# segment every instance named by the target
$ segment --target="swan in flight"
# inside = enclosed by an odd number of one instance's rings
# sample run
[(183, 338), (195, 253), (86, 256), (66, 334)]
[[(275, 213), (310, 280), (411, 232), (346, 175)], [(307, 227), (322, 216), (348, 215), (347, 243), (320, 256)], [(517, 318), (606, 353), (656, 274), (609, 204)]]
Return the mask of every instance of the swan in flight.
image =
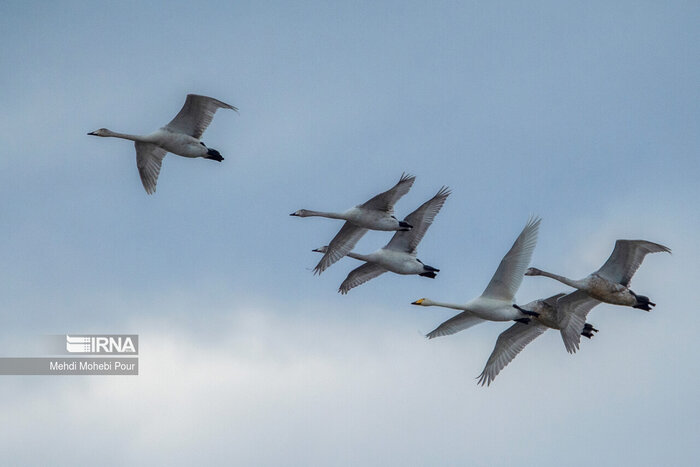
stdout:
[(324, 255), (315, 268), (313, 274), (320, 274), (327, 268), (349, 253), (352, 249), (368, 230), (393, 231), (405, 231), (413, 228), (410, 223), (398, 220), (394, 215), (394, 204), (409, 191), (415, 181), (415, 177), (404, 173), (395, 186), (365, 202), (342, 213), (322, 212), (302, 209), (290, 214), (291, 216), (304, 217), (316, 216), (337, 219), (342, 219), (346, 221), (340, 230), (325, 249)]
[(627, 306), (648, 311), (655, 305), (647, 296), (638, 295), (629, 289), (631, 278), (640, 266), (647, 253), (664, 252), (672, 253), (668, 247), (647, 241), (641, 240), (617, 240), (612, 254), (600, 269), (581, 280), (574, 280), (534, 268), (529, 268), (524, 275), (533, 276), (540, 275), (548, 277), (585, 292), (591, 297), (606, 303)]
[(548, 329), (555, 329), (560, 330), (565, 346), (570, 353), (574, 353), (579, 347), (580, 339), (582, 335), (590, 339), (598, 330), (590, 324), (585, 322), (586, 316), (600, 301), (591, 298), (584, 292), (576, 291), (567, 295), (562, 293), (545, 299), (536, 300), (523, 306), (527, 310), (539, 314), (531, 319), (526, 319), (513, 325), (499, 335), (494, 348), (482, 372), (478, 377), (478, 384), (489, 385), (504, 367), (508, 365), (528, 344)]
[[(340, 294), (346, 294), (349, 290), (362, 284), (388, 271), (404, 275), (411, 275), (415, 274), (426, 277), (435, 278), (439, 269), (426, 265), (416, 258), (417, 247), (451, 192), (447, 187), (442, 187), (434, 196), (405, 218), (404, 222), (412, 226), (410, 230), (398, 230), (386, 246), (370, 254), (366, 255), (349, 252), (346, 256), (366, 262), (365, 264), (351, 271), (339, 288)], [(312, 251), (326, 253), (329, 247), (323, 247)]]
[(105, 128), (88, 133), (89, 135), (127, 139), (135, 142), (137, 165), (142, 183), (147, 193), (152, 195), (156, 190), (156, 185), (163, 159), (168, 152), (185, 157), (194, 158), (201, 157), (221, 162), (223, 158), (217, 150), (206, 147), (200, 138), (212, 120), (215, 112), (219, 108), (238, 110), (237, 108), (213, 98), (199, 95), (188, 94), (182, 108), (172, 121), (158, 130), (147, 135), (133, 135), (114, 132)]
[(487, 320), (494, 321), (501, 321), (520, 320), (529, 316), (536, 316), (537, 312), (524, 311), (515, 307), (514, 297), (521, 284), (525, 270), (528, 266), (537, 242), (538, 231), (541, 219), (532, 216), (508, 252), (500, 263), (498, 268), (485, 290), (480, 296), (464, 304), (453, 304), (433, 301), (426, 298), (420, 299), (412, 303), (413, 305), (446, 307), (465, 311), (445, 322), (426, 336), (431, 338), (454, 333), (463, 330)]

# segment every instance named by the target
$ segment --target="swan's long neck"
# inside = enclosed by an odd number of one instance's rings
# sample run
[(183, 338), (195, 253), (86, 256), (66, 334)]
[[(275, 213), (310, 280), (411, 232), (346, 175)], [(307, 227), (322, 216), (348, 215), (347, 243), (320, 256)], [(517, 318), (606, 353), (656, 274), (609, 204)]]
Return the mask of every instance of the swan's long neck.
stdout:
[(454, 309), (456, 310), (460, 310), (464, 311), (465, 309), (465, 305), (455, 304), (445, 302), (431, 301), (425, 306), (436, 306)]
[(574, 288), (579, 289), (585, 288), (583, 281), (577, 280), (573, 280), (566, 277), (555, 274), (545, 271), (540, 270), (540, 275), (548, 277), (558, 281), (566, 285), (570, 286)]
[(108, 131), (110, 132), (105, 135), (107, 137), (114, 137), (133, 141), (140, 142), (149, 142), (146, 137), (138, 135), (134, 135), (114, 132), (110, 130)]
[(340, 219), (344, 220), (347, 218), (341, 213), (326, 212), (318, 211), (306, 210), (304, 217), (308, 217), (313, 216), (323, 217), (335, 219)]

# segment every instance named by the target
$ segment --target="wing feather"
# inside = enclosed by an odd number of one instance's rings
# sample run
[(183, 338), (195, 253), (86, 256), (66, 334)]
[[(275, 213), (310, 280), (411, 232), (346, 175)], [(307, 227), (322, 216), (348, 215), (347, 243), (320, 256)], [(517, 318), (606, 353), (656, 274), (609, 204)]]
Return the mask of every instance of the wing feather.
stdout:
[(490, 385), (502, 369), (506, 366), (531, 342), (548, 329), (543, 325), (532, 321), (528, 324), (516, 323), (505, 331), (499, 335), (498, 339), (482, 373), (479, 375), (477, 384), (486, 385)]
[(365, 264), (351, 271), (341, 285), (338, 291), (342, 294), (347, 294), (349, 290), (362, 284), (386, 272), (387, 270), (373, 263), (365, 263)]
[(672, 253), (668, 247), (655, 243), (643, 240), (617, 240), (613, 252), (606, 262), (596, 273), (600, 276), (628, 287), (632, 277), (640, 266), (644, 258), (648, 253), (665, 252)]
[(448, 187), (443, 186), (432, 198), (424, 203), (417, 209), (406, 217), (404, 221), (412, 225), (412, 229), (408, 231), (397, 231), (385, 248), (408, 253), (415, 254), (418, 245), (432, 223), (436, 215), (441, 209), (451, 192)]
[(506, 300), (512, 300), (517, 292), (522, 282), (526, 270), (529, 264), (537, 242), (538, 231), (541, 219), (536, 217), (531, 217), (511, 248), (501, 261), (494, 275), (482, 295), (484, 297)]
[(579, 348), (581, 336), (586, 320), (587, 314), (596, 306), (602, 302), (590, 297), (585, 291), (578, 290), (560, 298), (557, 302), (557, 319), (559, 323), (561, 336), (568, 353), (575, 353)]
[(400, 179), (395, 186), (388, 190), (375, 196), (359, 206), (363, 208), (372, 209), (389, 213), (393, 213), (393, 209), (396, 202), (409, 191), (415, 181), (415, 177), (409, 174), (403, 173)]
[(451, 335), (483, 322), (484, 320), (476, 316), (471, 311), (464, 311), (445, 321), (432, 331), (425, 336), (429, 339), (432, 339), (436, 337)]
[(188, 94), (185, 102), (182, 108), (172, 121), (171, 121), (164, 127), (173, 131), (187, 134), (195, 138), (200, 139), (202, 135), (211, 122), (215, 113), (218, 108), (230, 109), (237, 111), (239, 110), (235, 107), (213, 98), (205, 96), (192, 94)]
[(150, 143), (135, 142), (137, 166), (143, 186), (148, 194), (153, 194), (156, 190), (156, 186), (163, 159), (168, 152), (160, 147)]
[(326, 250), (326, 251), (314, 270), (314, 274), (321, 274), (327, 268), (348, 254), (367, 231), (367, 229), (357, 226), (349, 222), (345, 223), (338, 233), (331, 241)]

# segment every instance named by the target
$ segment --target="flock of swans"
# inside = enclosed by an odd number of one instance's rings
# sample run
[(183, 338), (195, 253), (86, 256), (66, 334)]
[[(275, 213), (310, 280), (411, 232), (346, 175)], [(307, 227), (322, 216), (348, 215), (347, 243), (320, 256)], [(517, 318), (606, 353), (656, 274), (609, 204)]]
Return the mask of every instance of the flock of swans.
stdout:
[[(461, 311), (426, 335), (430, 339), (454, 334), (485, 321), (514, 321), (513, 325), (500, 334), (484, 369), (478, 378), (478, 384), (490, 385), (501, 370), (511, 362), (524, 347), (548, 329), (559, 330), (566, 349), (570, 354), (578, 350), (581, 336), (591, 338), (598, 330), (585, 320), (589, 312), (600, 303), (627, 306), (648, 311), (655, 305), (648, 297), (637, 294), (629, 288), (631, 279), (648, 253), (671, 252), (666, 246), (643, 240), (617, 240), (611, 256), (598, 270), (578, 281), (528, 266), (537, 242), (540, 219), (532, 216), (518, 236), (481, 295), (463, 304), (454, 304), (422, 298), (414, 301), (412, 305), (445, 307)], [(300, 209), (290, 215), (300, 217), (324, 217), (346, 221), (328, 245), (312, 250), (323, 254), (313, 273), (318, 275), (345, 256), (365, 263), (351, 271), (339, 287), (342, 294), (386, 272), (435, 278), (440, 269), (425, 264), (417, 258), (417, 247), (451, 192), (444, 186), (432, 197), (401, 221), (394, 214), (394, 204), (412, 188), (415, 176), (403, 174), (394, 187), (344, 212), (325, 212)], [(147, 135), (132, 135), (114, 132), (104, 128), (92, 132), (87, 135), (127, 139), (135, 142), (137, 165), (143, 186), (148, 194), (154, 194), (163, 159), (168, 152), (188, 158), (205, 158), (222, 162), (223, 158), (218, 151), (207, 147), (200, 139), (218, 108), (238, 110), (234, 107), (211, 97), (189, 94), (182, 109), (167, 125)], [(515, 301), (515, 296), (525, 276), (543, 276), (551, 278), (577, 290), (570, 293), (561, 293), (520, 306)], [(396, 232), (385, 246), (370, 254), (361, 254), (351, 251), (368, 230)]]

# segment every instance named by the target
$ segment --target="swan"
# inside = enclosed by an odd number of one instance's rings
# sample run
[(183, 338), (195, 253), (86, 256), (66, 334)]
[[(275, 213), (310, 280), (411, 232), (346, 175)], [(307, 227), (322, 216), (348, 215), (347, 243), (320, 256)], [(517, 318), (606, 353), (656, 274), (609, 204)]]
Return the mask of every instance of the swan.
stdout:
[[(435, 278), (439, 269), (426, 265), (416, 258), (417, 247), (451, 192), (448, 188), (443, 186), (434, 196), (405, 218), (403, 221), (413, 226), (410, 230), (398, 230), (386, 246), (370, 254), (364, 255), (350, 252), (346, 255), (366, 263), (350, 272), (339, 288), (340, 294), (347, 294), (349, 290), (362, 284), (388, 271), (404, 275), (411, 275), (416, 274), (424, 277)], [(325, 254), (329, 248), (324, 246), (313, 251)]]
[[(582, 335), (590, 339), (598, 330), (589, 323), (584, 322), (589, 311), (601, 302), (591, 298), (584, 292), (576, 291), (569, 294), (561, 293), (545, 299), (539, 299), (524, 305), (523, 308), (539, 314), (530, 320), (516, 323), (499, 335), (494, 348), (482, 372), (478, 377), (478, 384), (489, 386), (502, 369), (506, 366), (531, 342), (548, 329), (560, 330), (565, 346), (570, 353), (574, 353), (579, 347), (580, 338)], [(576, 325), (580, 322), (581, 326)]]
[(514, 307), (514, 297), (522, 281), (524, 272), (528, 265), (537, 242), (538, 231), (541, 219), (537, 217), (531, 217), (522, 231), (508, 252), (501, 261), (497, 270), (483, 293), (478, 297), (464, 304), (454, 304), (433, 301), (426, 298), (419, 299), (411, 304), (423, 306), (437, 306), (463, 310), (462, 313), (447, 321), (426, 336), (430, 338), (454, 333), (480, 323), (485, 320), (496, 321), (505, 321), (526, 319), (530, 316), (536, 316), (536, 312), (523, 311)]
[(409, 191), (415, 181), (415, 177), (404, 173), (394, 187), (376, 196), (364, 203), (354, 207), (342, 213), (324, 212), (301, 209), (289, 215), (300, 217), (310, 217), (314, 216), (345, 220), (345, 223), (326, 248), (324, 255), (314, 269), (314, 274), (320, 274), (327, 268), (349, 253), (352, 249), (368, 230), (393, 231), (403, 231), (411, 229), (412, 225), (403, 221), (399, 221), (394, 215), (394, 204)]
[(530, 267), (524, 275), (533, 276), (539, 275), (548, 277), (585, 292), (591, 297), (606, 303), (627, 306), (648, 311), (655, 305), (647, 296), (638, 295), (629, 289), (631, 278), (640, 266), (644, 258), (648, 253), (663, 252), (671, 253), (669, 247), (643, 240), (617, 240), (613, 252), (603, 266), (595, 272), (580, 280), (575, 280)]
[(88, 133), (88, 135), (120, 138), (134, 141), (137, 155), (137, 165), (142, 183), (147, 193), (152, 195), (156, 190), (156, 185), (162, 162), (167, 152), (186, 157), (192, 158), (201, 157), (221, 162), (223, 158), (217, 150), (206, 147), (204, 143), (200, 141), (201, 136), (211, 122), (215, 113), (218, 108), (231, 109), (238, 112), (237, 108), (213, 98), (189, 93), (182, 108), (172, 121), (158, 130), (147, 135), (133, 135), (114, 132), (108, 129), (104, 128)]

